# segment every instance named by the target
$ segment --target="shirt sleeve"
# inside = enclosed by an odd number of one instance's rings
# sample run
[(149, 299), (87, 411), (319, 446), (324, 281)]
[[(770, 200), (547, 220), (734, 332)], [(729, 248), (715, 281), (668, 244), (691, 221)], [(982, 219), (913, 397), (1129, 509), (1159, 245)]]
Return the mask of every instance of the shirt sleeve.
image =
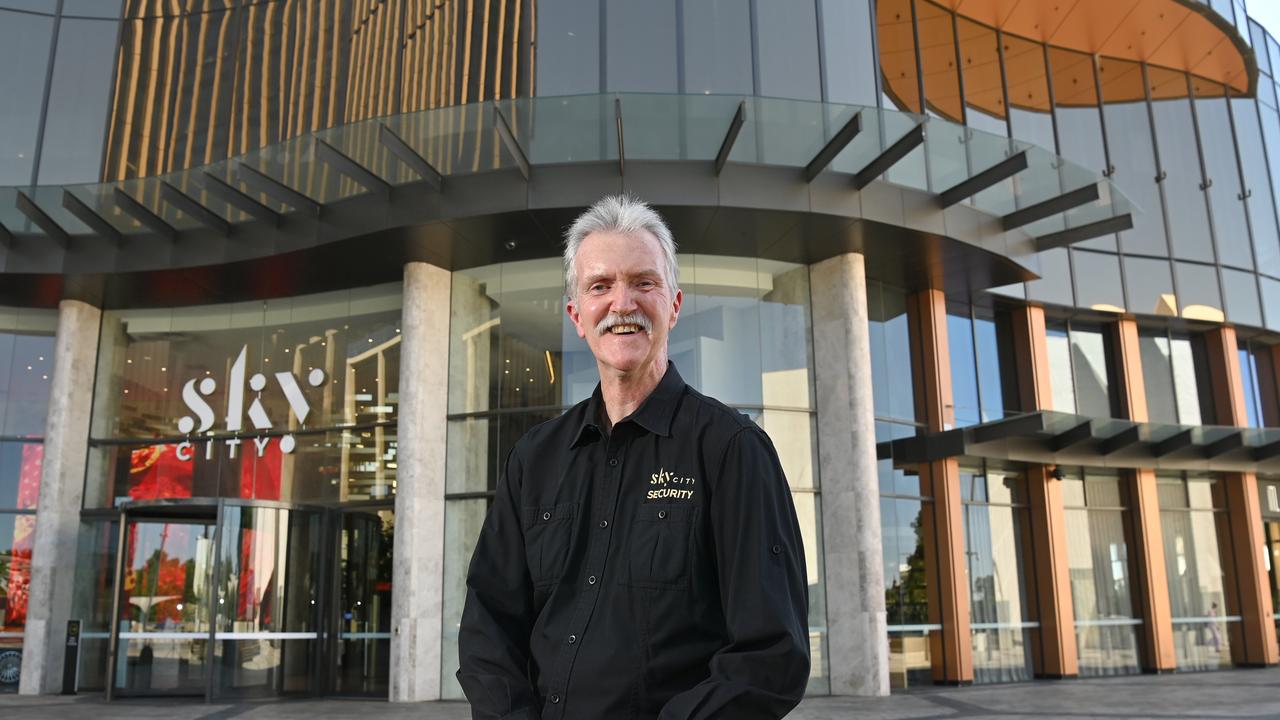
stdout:
[(531, 627), (535, 619), (531, 578), (528, 573), (520, 515), (521, 464), (515, 450), (508, 455), (506, 467), (483, 526), (468, 570), (466, 599), (459, 630), (459, 667), (457, 678), (471, 706), (474, 720), (539, 720), (538, 697), (529, 677)]
[(801, 700), (809, 677), (808, 588), (802, 540), (790, 491), (774, 448), (762, 430), (752, 427), (739, 431), (729, 443), (709, 504), (721, 601), (727, 629), (727, 644), (709, 660), (710, 678), (671, 699), (661, 712), (662, 720), (718, 718), (782, 718)]

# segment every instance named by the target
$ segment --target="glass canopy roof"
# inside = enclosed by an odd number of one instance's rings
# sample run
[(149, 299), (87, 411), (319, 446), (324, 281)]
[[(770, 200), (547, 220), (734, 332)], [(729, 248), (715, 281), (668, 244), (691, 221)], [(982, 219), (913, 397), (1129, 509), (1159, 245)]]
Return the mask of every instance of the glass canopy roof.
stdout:
[[(628, 163), (673, 162), (714, 168), (717, 177), (727, 166), (748, 165), (797, 170), (796, 183), (809, 183), (821, 174), (833, 175), (853, 193), (873, 182), (885, 182), (932, 195), (940, 207), (963, 203), (998, 220), (1004, 232), (1018, 228), (1036, 239), (1034, 251), (1063, 245), (1130, 227), (1132, 206), (1110, 180), (1033, 145), (931, 117), (861, 106), (741, 96), (612, 94), (583, 96), (524, 98), (383, 117), (302, 136), (228, 160), (155, 177), (81, 185), (0, 188), (0, 239), (48, 246), (69, 256), (104, 239), (120, 243), (136, 236), (176, 243), (188, 236), (232, 238), (271, 254), (272, 229), (293, 218), (313, 223), (315, 235), (329, 242), (395, 227), (394, 205), (421, 203), (421, 192), (437, 192), (453, 178), (519, 171), (527, 181), (540, 167), (614, 163), (623, 178)], [(324, 222), (329, 208), (367, 199), (386, 200), (358, 214), (359, 222), (339, 231)], [(182, 265), (177, 253), (158, 252), (155, 269)]]

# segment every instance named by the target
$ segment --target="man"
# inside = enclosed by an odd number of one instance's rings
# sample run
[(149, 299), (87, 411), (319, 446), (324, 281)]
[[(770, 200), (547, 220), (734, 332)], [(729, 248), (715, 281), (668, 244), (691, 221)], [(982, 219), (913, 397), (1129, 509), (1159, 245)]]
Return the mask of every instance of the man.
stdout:
[(528, 432), (511, 451), (469, 568), (467, 598), (460, 629), (458, 678), (477, 719), (642, 718), (779, 718), (799, 703), (809, 674), (806, 575), (801, 538), (790, 493), (776, 454), (766, 435), (751, 420), (688, 387), (668, 359), (668, 334), (676, 325), (684, 296), (678, 288), (674, 241), (662, 220), (647, 204), (625, 197), (607, 197), (579, 217), (567, 234), (564, 258), (568, 316), (596, 359), (601, 380), (590, 399)]

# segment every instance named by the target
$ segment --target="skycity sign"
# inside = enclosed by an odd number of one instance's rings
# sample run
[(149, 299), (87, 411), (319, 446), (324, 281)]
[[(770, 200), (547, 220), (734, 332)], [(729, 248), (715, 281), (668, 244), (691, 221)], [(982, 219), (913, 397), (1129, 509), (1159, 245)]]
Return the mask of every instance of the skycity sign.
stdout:
[[(207, 433), (215, 423), (215, 412), (206, 399), (217, 391), (217, 381), (210, 377), (188, 380), (182, 388), (182, 400), (191, 414), (182, 417), (177, 423), (178, 431), (185, 435)], [(243, 428), (247, 345), (244, 345), (232, 366), (227, 389), (226, 432), (239, 433)], [(276, 372), (274, 377), (298, 423), (304, 423), (310, 412), (310, 407), (295, 376), (290, 372)], [(248, 387), (259, 394), (249, 405), (247, 413), (254, 430), (267, 432), (274, 427), (261, 402), (260, 394), (266, 387), (269, 379), (262, 373), (255, 373), (248, 381)], [(190, 461), (193, 457), (193, 443), (189, 440), (177, 445), (176, 456), (181, 461)], [(313, 388), (325, 384), (325, 372), (319, 368), (314, 368), (308, 373), (307, 382)], [(279, 450), (285, 454), (292, 453), (296, 446), (296, 441), (292, 434), (285, 434), (279, 438)], [(262, 457), (272, 438), (267, 436), (251, 438), (258, 457)], [(234, 459), (243, 437), (229, 437), (224, 442), (228, 449), (228, 457)], [(212, 460), (214, 443), (211, 439), (205, 446), (205, 460)]]

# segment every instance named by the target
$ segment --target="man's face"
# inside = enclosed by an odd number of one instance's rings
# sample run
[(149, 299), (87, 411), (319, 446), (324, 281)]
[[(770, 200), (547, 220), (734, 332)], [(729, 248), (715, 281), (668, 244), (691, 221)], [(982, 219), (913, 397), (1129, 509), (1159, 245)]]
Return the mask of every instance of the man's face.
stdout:
[(667, 286), (665, 262), (657, 239), (646, 230), (633, 235), (599, 232), (588, 235), (580, 245), (576, 259), (576, 296), (567, 304), (567, 311), (581, 337), (585, 338), (603, 373), (612, 371), (619, 375), (626, 375), (659, 363), (658, 375), (666, 371), (668, 331), (676, 325), (683, 294)]

